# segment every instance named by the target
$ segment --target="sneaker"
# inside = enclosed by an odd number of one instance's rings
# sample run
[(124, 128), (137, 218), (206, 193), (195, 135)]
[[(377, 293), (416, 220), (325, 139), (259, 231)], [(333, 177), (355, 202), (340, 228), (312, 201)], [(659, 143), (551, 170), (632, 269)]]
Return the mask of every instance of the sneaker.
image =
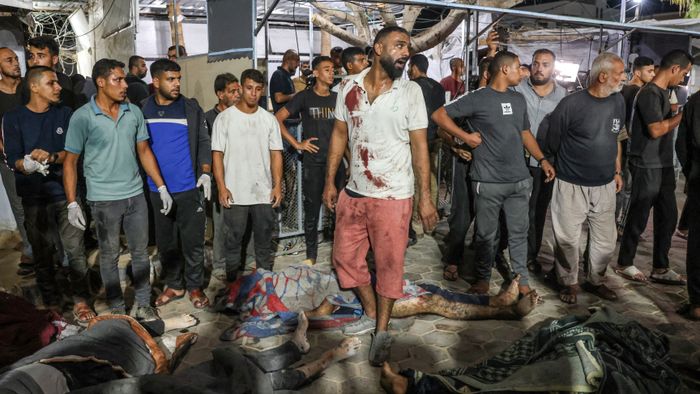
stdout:
[(390, 357), (391, 346), (394, 340), (388, 332), (372, 333), (372, 339), (369, 354), (369, 361), (372, 366), (377, 367), (381, 367)]
[(349, 324), (343, 327), (343, 332), (345, 335), (354, 336), (365, 334), (369, 332), (374, 331), (376, 327), (376, 320), (369, 317), (364, 313), (360, 319)]
[(137, 320), (144, 321), (153, 321), (159, 319), (156, 309), (150, 306), (141, 306), (136, 309), (135, 317)]
[(112, 307), (110, 313), (112, 315), (127, 315), (125, 308), (126, 307)]

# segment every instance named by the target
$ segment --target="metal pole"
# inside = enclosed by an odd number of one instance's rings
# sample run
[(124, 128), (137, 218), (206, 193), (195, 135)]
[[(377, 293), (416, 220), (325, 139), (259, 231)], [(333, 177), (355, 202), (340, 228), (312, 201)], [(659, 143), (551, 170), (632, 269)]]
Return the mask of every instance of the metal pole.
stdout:
[[(471, 71), (474, 75), (478, 75), (478, 64), (479, 60), (478, 53), (478, 36), (476, 35), (479, 30), (479, 24), (480, 12), (476, 10), (475, 15), (474, 33), (475, 32), (473, 51), (473, 55)], [(467, 78), (466, 83), (469, 79)], [(469, 73), (468, 76), (469, 78)]]
[(603, 40), (603, 28), (601, 25), (599, 35), (600, 33), (599, 40), (599, 52), (597, 53), (601, 54), (602, 53), (604, 49)]
[(490, 29), (499, 22), (505, 17), (505, 14), (501, 14), (484, 28), (477, 33), (473, 38), (469, 40), (469, 43), (477, 39), (488, 30)]
[(171, 0), (172, 7), (173, 13), (173, 25), (175, 36), (175, 45), (176, 55), (175, 53), (176, 58), (179, 58), (180, 51), (179, 50), (180, 46), (179, 45), (179, 41), (178, 22), (177, 17), (176, 0)]
[[(465, 84), (468, 82), (469, 77), (470, 73), (469, 64), (471, 55), (471, 51), (469, 45), (470, 40), (469, 39), (470, 35), (472, 12), (468, 11), (464, 21), (466, 29), (465, 30), (466, 38), (463, 42), (465, 55), (463, 57), (465, 68)], [(453, 100), (457, 97), (451, 97), (450, 100)], [(465, 91), (467, 86), (465, 85)]]
[(314, 32), (312, 20), (313, 14), (313, 7), (309, 6), (308, 9), (309, 14), (308, 18), (309, 30), (309, 66), (310, 66), (313, 59), (313, 36)]
[[(268, 22), (267, 18), (263, 18), (264, 33), (265, 51), (265, 67), (269, 78), (271, 76), (271, 72), (269, 68), (269, 48), (270, 44), (269, 37), (269, 29)], [(270, 100), (270, 84), (266, 82), (266, 97)], [(264, 0), (264, 9), (265, 9), (271, 12), (272, 11), (267, 9), (268, 4), (267, 0)], [(257, 36), (257, 30), (256, 32), (255, 36)]]
[(268, 10), (266, 2), (265, 5), (266, 12), (262, 19), (260, 23), (256, 28), (253, 35), (257, 36), (257, 35), (262, 28), (267, 22), (270, 16), (278, 4), (280, 0), (275, 0), (271, 7)]
[[(620, 7), (620, 23), (625, 23), (626, 19), (626, 0), (621, 0)], [(619, 56), (621, 57), (622, 55), (622, 40), (621, 38), (617, 44), (617, 51)]]

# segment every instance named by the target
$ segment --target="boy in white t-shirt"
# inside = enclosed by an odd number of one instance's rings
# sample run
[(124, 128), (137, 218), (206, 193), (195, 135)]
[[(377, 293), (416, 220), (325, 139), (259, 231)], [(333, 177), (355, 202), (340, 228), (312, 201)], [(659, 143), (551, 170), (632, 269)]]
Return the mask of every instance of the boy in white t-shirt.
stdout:
[(278, 207), (281, 201), (282, 153), (282, 142), (279, 126), (274, 116), (257, 105), (264, 86), (264, 76), (256, 69), (249, 69), (242, 72), (241, 79), (242, 96), (240, 101), (219, 114), (214, 123), (212, 132), (213, 170), (217, 185), (219, 202), (224, 208), (224, 230), (226, 242), (226, 276), (229, 283), (234, 282), (240, 267), (240, 255), (242, 240), (246, 227), (248, 215), (252, 216), (256, 263), (258, 268), (272, 270), (271, 245), (275, 224), (274, 208)]

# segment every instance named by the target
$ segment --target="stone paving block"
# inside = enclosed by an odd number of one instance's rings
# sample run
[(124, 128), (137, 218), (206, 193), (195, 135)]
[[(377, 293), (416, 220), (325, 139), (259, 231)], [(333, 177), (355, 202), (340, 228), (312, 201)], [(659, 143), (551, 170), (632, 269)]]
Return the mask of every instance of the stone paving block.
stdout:
[(318, 379), (303, 387), (299, 392), (307, 394), (330, 393), (338, 393), (340, 389), (340, 384), (325, 378), (323, 376)]
[(432, 333), (429, 335), (425, 335), (423, 338), (424, 343), (430, 346), (447, 347), (451, 346), (455, 344), (460, 340), (459, 336), (455, 333), (437, 331)]
[(435, 328), (440, 331), (453, 332), (458, 332), (466, 328), (467, 327), (466, 323), (462, 325), (453, 324), (447, 323), (449, 320), (445, 319), (441, 321), (443, 323), (435, 324)]
[(356, 394), (356, 393), (371, 394), (379, 394), (384, 392), (379, 385), (379, 368), (375, 368), (376, 372), (363, 377), (356, 377), (345, 381), (341, 386), (339, 393)]
[(414, 347), (409, 349), (412, 359), (419, 360), (428, 363), (432, 365), (448, 359), (449, 357), (447, 350), (434, 346), (424, 346), (422, 347)]
[(424, 335), (434, 331), (435, 328), (434, 325), (427, 321), (425, 321), (423, 316), (421, 316), (421, 319), (415, 321), (415, 322), (412, 326), (408, 331), (410, 333), (416, 335)]

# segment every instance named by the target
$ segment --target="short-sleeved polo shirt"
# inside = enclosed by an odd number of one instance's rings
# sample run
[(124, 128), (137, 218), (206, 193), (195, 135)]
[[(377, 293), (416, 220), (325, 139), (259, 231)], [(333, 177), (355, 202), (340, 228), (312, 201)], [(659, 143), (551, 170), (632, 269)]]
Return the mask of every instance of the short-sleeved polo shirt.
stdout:
[(136, 143), (149, 139), (142, 112), (133, 104), (121, 103), (117, 122), (97, 106), (94, 95), (89, 102), (74, 113), (67, 132), (65, 150), (75, 154), (84, 154), (84, 170), (87, 186), (87, 200), (92, 201), (113, 201), (133, 197), (143, 192), (143, 183), (139, 171)]
[(390, 89), (380, 95), (370, 104), (364, 86), (364, 79), (370, 67), (359, 74), (343, 81), (338, 94), (335, 112), (336, 119), (347, 123), (351, 158), (350, 178), (346, 187), (351, 191), (366, 197), (382, 199), (409, 199), (414, 193), (414, 180), (409, 132), (428, 128), (428, 118), (422, 91), (416, 82), (404, 80), (395, 80)]

